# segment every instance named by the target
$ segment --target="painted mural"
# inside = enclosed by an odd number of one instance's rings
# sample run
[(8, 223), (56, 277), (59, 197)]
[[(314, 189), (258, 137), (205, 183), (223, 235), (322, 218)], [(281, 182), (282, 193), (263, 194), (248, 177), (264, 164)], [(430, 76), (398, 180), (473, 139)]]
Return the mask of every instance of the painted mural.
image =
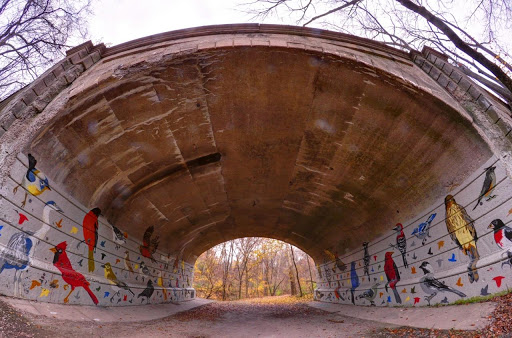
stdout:
[[(332, 255), (332, 252), (343, 251), (343, 247), (331, 247), (326, 252), (327, 261), (318, 266), (318, 286), (314, 297), (320, 301), (371, 306), (426, 306), (451, 303), (468, 297), (489, 295), (508, 289), (512, 284), (512, 181), (508, 178), (504, 167), (497, 158), (492, 158), (469, 177), (447, 187), (444, 195), (431, 207), (412, 219), (406, 219), (397, 224), (386, 234), (370, 242), (362, 242), (362, 248), (342, 256)], [(350, 261), (350, 272), (335, 268), (338, 260)]]
[[(86, 208), (59, 191), (59, 187), (50, 185), (50, 181), (37, 167), (37, 160), (31, 153), (26, 156), (20, 154), (8, 182), (8, 190), (4, 190), (0, 203), (0, 294), (47, 302), (107, 306), (133, 305), (184, 301), (195, 298), (195, 292), (191, 285), (193, 281), (193, 266), (180, 260), (177, 255), (157, 251), (159, 239), (153, 226), (148, 227), (140, 241), (131, 238), (119, 227), (105, 222), (98, 207)], [(175, 267), (168, 263), (175, 261)]]

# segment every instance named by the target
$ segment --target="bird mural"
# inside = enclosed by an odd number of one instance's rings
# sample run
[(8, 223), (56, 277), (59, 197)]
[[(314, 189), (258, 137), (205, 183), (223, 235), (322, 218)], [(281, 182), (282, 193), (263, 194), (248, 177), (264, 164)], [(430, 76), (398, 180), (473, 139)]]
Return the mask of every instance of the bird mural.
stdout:
[(372, 306), (375, 306), (374, 299), (376, 298), (378, 285), (381, 283), (376, 283), (369, 289), (368, 289), (362, 293), (363, 294), (358, 295), (357, 299), (365, 299), (370, 302), (371, 307)]
[(84, 241), (88, 247), (88, 271), (93, 273), (95, 269), (94, 254), (95, 250), (98, 243), (98, 218), (101, 214), (101, 210), (97, 207), (90, 210), (85, 216), (83, 220), (83, 229)]
[[(148, 304), (151, 297), (154, 292), (154, 288), (153, 283), (151, 279), (150, 278), (147, 282), (147, 287), (139, 294), (137, 298), (143, 297), (147, 297), (146, 298)], [(143, 301), (145, 299), (142, 299), (142, 303)]]
[(113, 225), (111, 225), (112, 227), (112, 234), (113, 240), (116, 245), (115, 249), (119, 249), (120, 246), (126, 244), (126, 239), (127, 235), (120, 230), (120, 229)]
[(154, 230), (154, 226), (149, 226), (146, 230), (143, 236), (143, 244), (139, 246), (140, 252), (144, 257), (149, 258), (154, 262), (156, 261), (153, 257), (153, 255), (156, 251), (158, 247), (159, 243), (159, 236), (152, 237)]
[(139, 269), (143, 274), (149, 277), (150, 277), (150, 271), (146, 264), (143, 262), (145, 261), (141, 261)]
[[(346, 265), (339, 257), (338, 252), (336, 252), (335, 255), (335, 266), (342, 272), (346, 270)], [(335, 272), (334, 270), (333, 272)]]
[(506, 226), (501, 219), (495, 219), (489, 224), (488, 228), (493, 229), (494, 237), (497, 246), (501, 249), (506, 251), (507, 256), (507, 260), (503, 262), (501, 266), (508, 264), (512, 269), (512, 229)]
[(129, 253), (130, 252), (126, 250), (125, 252), (124, 261), (124, 265), (127, 271), (128, 270), (132, 275), (134, 272), (134, 270), (132, 264), (130, 260)]
[(43, 211), (41, 227), (35, 232), (19, 232), (12, 235), (7, 244), (7, 245), (0, 250), (0, 274), (6, 269), (14, 269), (14, 281), (15, 285), (14, 290), (14, 295), (18, 296), (21, 285), (21, 279), (22, 271), (26, 270), (30, 265), (31, 260), (34, 255), (36, 245), (39, 244), (40, 240), (45, 238), (47, 232), (51, 229), (50, 225), (50, 212), (53, 210), (59, 212), (63, 212), (54, 201), (48, 201), (43, 209)]
[(485, 169), (485, 176), (484, 183), (483, 183), (481, 191), (476, 204), (472, 210), (475, 210), (478, 205), (482, 205), (483, 203), (481, 200), (485, 197), (486, 197), (486, 201), (489, 201), (495, 197), (497, 196), (495, 195), (491, 195), (491, 194), (494, 189), (496, 185), (496, 181), (495, 166), (491, 166)]
[(89, 287), (90, 283), (87, 281), (83, 275), (73, 269), (69, 259), (66, 252), (67, 244), (66, 242), (60, 242), (56, 247), (49, 249), (54, 253), (53, 264), (62, 274), (62, 279), (72, 287), (69, 293), (64, 299), (64, 303), (69, 303), (69, 297), (74, 290), (78, 287), (84, 288), (89, 295), (95, 305), (99, 304), (98, 303), (98, 299), (94, 294)]
[(32, 195), (37, 196), (41, 194), (47, 190), (51, 190), (49, 184), (48, 178), (41, 172), (37, 168), (36, 170), (37, 160), (30, 154), (28, 154), (29, 165), (26, 174), (22, 179), (21, 184), (16, 186), (13, 190), (13, 193), (16, 193), (20, 185), (25, 188), (25, 196), (23, 201), (21, 205), (24, 209), (26, 202), (29, 193)]
[(478, 238), (473, 219), (468, 215), (464, 207), (456, 203), (455, 198), (451, 195), (447, 195), (445, 198), (446, 216), (445, 223), (446, 221), (447, 230), (452, 240), (465, 255), (469, 256), (470, 260), (468, 267), (468, 276), (471, 283), (478, 281), (479, 277), (476, 265), (479, 259), (479, 255), (476, 244)]
[(446, 285), (442, 282), (435, 278), (433, 274), (433, 269), (431, 265), (426, 260), (420, 265), (420, 269), (424, 272), (424, 276), (420, 280), (420, 285), (424, 293), (428, 295), (424, 297), (430, 307), (430, 301), (440, 292), (450, 292), (455, 294), (462, 298), (467, 296), (465, 294)]
[(363, 258), (364, 268), (364, 273), (369, 279), (369, 270), (370, 256), (368, 252), (368, 242), (363, 242), (364, 254)]
[(354, 293), (356, 288), (359, 287), (360, 283), (359, 278), (357, 274), (356, 268), (356, 264), (353, 260), (351, 263), (350, 277), (351, 283), (351, 290), (350, 288), (351, 294), (351, 299), (353, 304), (355, 305), (355, 300)]
[[(109, 264), (108, 262), (101, 266), (104, 268), (104, 275), (107, 280), (109, 280), (112, 290), (113, 288), (114, 293), (110, 299), (110, 302), (113, 302), (113, 298), (120, 295), (120, 293), (121, 289), (129, 291), (134, 297), (134, 294), (125, 282), (119, 280), (115, 274), (110, 263)], [(118, 298), (118, 304), (121, 300), (121, 298)]]
[(400, 251), (402, 256), (403, 262), (405, 268), (408, 268), (408, 264), (406, 258), (406, 254), (407, 248), (406, 239), (405, 235), (403, 231), (403, 226), (401, 223), (397, 223), (394, 229), (393, 227), (393, 229), (397, 234), (396, 241), (396, 245), (390, 244), (390, 247), (396, 248)]
[(422, 245), (425, 245), (426, 241), (427, 241), (428, 237), (431, 237), (429, 233), (430, 227), (432, 222), (436, 216), (438, 214), (434, 213), (429, 216), (427, 220), (414, 229), (411, 235), (415, 235), (418, 239), (422, 240)]
[(402, 304), (401, 299), (399, 294), (396, 289), (396, 285), (400, 280), (400, 275), (397, 267), (392, 257), (393, 252), (385, 252), (385, 258), (384, 271), (387, 278), (387, 282), (385, 285), (386, 293), (388, 290), (388, 284), (393, 291), (396, 303)]

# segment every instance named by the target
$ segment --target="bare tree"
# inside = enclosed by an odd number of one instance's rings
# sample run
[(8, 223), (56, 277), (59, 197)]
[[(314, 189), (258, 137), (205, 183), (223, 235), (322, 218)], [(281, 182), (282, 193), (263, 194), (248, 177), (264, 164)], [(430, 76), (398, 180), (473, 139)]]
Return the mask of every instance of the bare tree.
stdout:
[(377, 40), (404, 50), (419, 50), (424, 46), (430, 46), (444, 53), (457, 65), (464, 64), (483, 76), (488, 78), (504, 87), (505, 91), (499, 93), (509, 103), (512, 93), (512, 57), (507, 49), (511, 47), (510, 38), (510, 31), (512, 27), (512, 2), (508, 0), (453, 0), (449, 1), (433, 0), (384, 0), (380, 1), (362, 0), (256, 0), (247, 4), (250, 12), (255, 13), (257, 17), (264, 18), (270, 15), (280, 15), (282, 9), (304, 26), (316, 23), (328, 28)]
[[(260, 239), (256, 237), (247, 237), (239, 239), (233, 241), (236, 247), (236, 252), (235, 263), (236, 275), (238, 282), (238, 299), (241, 299), (242, 295), (242, 287), (244, 274), (248, 274), (248, 265), (250, 256), (257, 244), (259, 243)], [(247, 286), (247, 279), (246, 284)], [(247, 296), (247, 289), (246, 294)]]
[(86, 18), (90, 8), (90, 0), (0, 0), (0, 99), (4, 98), (33, 80), (58, 59), (64, 57), (64, 49), (69, 48), (68, 42), (73, 38), (83, 41), (87, 34), (87, 23)]
[(295, 269), (297, 281), (300, 298), (301, 297), (303, 296), (302, 289), (300, 282), (299, 272), (297, 266), (295, 259), (294, 251), (292, 246), (290, 243), (289, 248), (290, 246), (291, 255), (291, 259), (293, 263)]

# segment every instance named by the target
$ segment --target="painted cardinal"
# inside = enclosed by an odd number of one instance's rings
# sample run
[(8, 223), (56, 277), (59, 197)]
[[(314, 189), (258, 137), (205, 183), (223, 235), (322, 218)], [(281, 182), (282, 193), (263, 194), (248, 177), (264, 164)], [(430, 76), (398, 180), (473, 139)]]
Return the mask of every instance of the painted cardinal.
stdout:
[(394, 229), (397, 233), (396, 241), (396, 245), (390, 244), (390, 246), (397, 249), (401, 252), (404, 266), (407, 269), (408, 265), (406, 258), (406, 253), (407, 249), (406, 238), (403, 231), (403, 226), (401, 223), (397, 223), (397, 224)]
[(98, 218), (102, 211), (98, 208), (94, 208), (85, 215), (83, 222), (83, 228), (84, 240), (88, 247), (88, 272), (94, 272), (95, 268), (94, 261), (94, 252), (96, 248), (98, 240)]
[(386, 292), (388, 289), (388, 284), (393, 291), (395, 299), (397, 303), (401, 304), (401, 299), (399, 294), (396, 289), (396, 285), (400, 280), (400, 275), (397, 267), (392, 257), (393, 252), (385, 252), (385, 261), (384, 270), (388, 281), (385, 285)]
[(512, 229), (506, 226), (501, 219), (496, 219), (489, 223), (491, 224), (487, 227), (494, 230), (494, 239), (498, 247), (507, 252), (508, 260), (502, 263), (502, 267), (507, 263), (512, 269)]
[(140, 252), (144, 257), (149, 258), (154, 262), (155, 262), (155, 260), (152, 255), (155, 253), (159, 244), (159, 236), (155, 236), (154, 238), (151, 238), (153, 234), (154, 230), (154, 226), (149, 226), (146, 230), (143, 236), (143, 245), (139, 246)]
[(420, 283), (422, 290), (429, 296), (425, 296), (425, 300), (427, 300), (429, 306), (432, 298), (436, 296), (440, 292), (449, 292), (457, 294), (460, 297), (466, 297), (465, 294), (446, 285), (442, 282), (435, 278), (433, 274), (433, 268), (428, 262), (424, 261), (420, 266), (424, 273), (424, 276), (420, 279)]
[(55, 247), (50, 249), (54, 254), (53, 265), (62, 273), (62, 279), (72, 287), (68, 295), (64, 298), (64, 303), (68, 303), (69, 297), (76, 287), (83, 287), (89, 295), (96, 306), (98, 304), (98, 300), (94, 294), (89, 287), (90, 283), (87, 281), (83, 275), (75, 271), (72, 267), (69, 259), (66, 252), (67, 242), (61, 242)]
[(445, 197), (446, 217), (445, 223), (446, 221), (447, 230), (452, 240), (464, 254), (470, 257), (470, 261), (468, 265), (468, 271), (469, 281), (472, 283), (478, 281), (479, 277), (476, 265), (479, 258), (479, 254), (477, 250), (476, 242), (478, 238), (473, 219), (468, 215), (464, 207), (456, 203), (452, 195), (448, 195)]

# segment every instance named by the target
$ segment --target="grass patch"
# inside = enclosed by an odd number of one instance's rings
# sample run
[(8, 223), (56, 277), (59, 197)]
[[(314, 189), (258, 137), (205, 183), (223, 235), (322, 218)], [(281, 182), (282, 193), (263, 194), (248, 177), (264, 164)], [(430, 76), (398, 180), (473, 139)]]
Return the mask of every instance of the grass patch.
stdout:
[(485, 296), (477, 296), (468, 298), (460, 299), (450, 304), (456, 305), (460, 305), (476, 303), (485, 302), (491, 300), (496, 297), (499, 297), (504, 296), (510, 293), (511, 293), (512, 290), (508, 289), (497, 293)]

